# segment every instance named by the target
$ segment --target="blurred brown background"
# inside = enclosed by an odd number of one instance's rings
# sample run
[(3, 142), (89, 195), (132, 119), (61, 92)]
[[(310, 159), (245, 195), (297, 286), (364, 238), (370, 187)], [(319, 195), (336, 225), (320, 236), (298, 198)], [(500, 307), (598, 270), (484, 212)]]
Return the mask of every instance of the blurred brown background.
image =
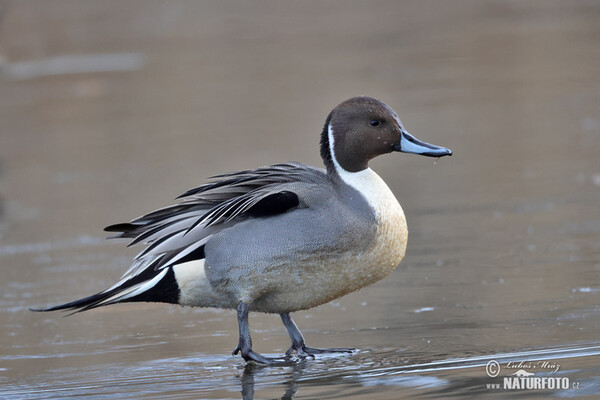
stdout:
[[(591, 1), (209, 1), (61, 1), (0, 1), (0, 272), (0, 380), (2, 397), (43, 396), (59, 388), (65, 396), (144, 397), (211, 398), (238, 397), (241, 360), (228, 357), (237, 340), (235, 315), (230, 311), (196, 310), (150, 304), (116, 306), (63, 319), (59, 314), (32, 314), (26, 309), (73, 300), (108, 287), (124, 272), (135, 252), (121, 243), (104, 241), (101, 229), (167, 204), (177, 195), (213, 174), (292, 160), (320, 166), (318, 136), (327, 113), (344, 98), (365, 94), (384, 100), (396, 110), (409, 131), (423, 140), (452, 148), (455, 156), (438, 161), (398, 154), (376, 159), (371, 165), (384, 178), (405, 208), (411, 233), (406, 259), (390, 278), (343, 299), (296, 316), (310, 343), (316, 346), (357, 346), (365, 351), (342, 363), (316, 360), (307, 370), (268, 370), (254, 375), (265, 397), (282, 396), (284, 382), (293, 382), (299, 394), (322, 398), (389, 398), (393, 394), (463, 395), (484, 381), (465, 381), (465, 376), (487, 379), (482, 369), (433, 372), (390, 381), (371, 381), (368, 374), (374, 369), (476, 355), (575, 347), (565, 362), (588, 387), (587, 395), (598, 387), (597, 355), (598, 340), (600, 315), (600, 1)], [(275, 316), (251, 316), (258, 351), (277, 353), (287, 349), (287, 337)]]

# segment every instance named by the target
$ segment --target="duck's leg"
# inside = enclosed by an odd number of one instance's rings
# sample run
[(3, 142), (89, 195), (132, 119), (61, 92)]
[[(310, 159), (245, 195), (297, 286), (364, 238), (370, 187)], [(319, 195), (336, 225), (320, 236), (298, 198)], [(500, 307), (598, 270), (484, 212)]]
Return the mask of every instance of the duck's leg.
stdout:
[(283, 363), (287, 360), (283, 358), (271, 358), (260, 355), (262, 354), (257, 353), (252, 350), (252, 340), (250, 334), (248, 319), (249, 309), (249, 304), (240, 302), (237, 307), (237, 313), (239, 329), (239, 341), (237, 346), (232, 353), (233, 356), (241, 352), (241, 355), (245, 361), (252, 361), (263, 364), (278, 364)]
[(291, 347), (286, 351), (286, 355), (290, 356), (295, 350), (299, 357), (314, 357), (315, 354), (336, 353), (353, 353), (356, 349), (348, 348), (325, 348), (323, 349), (307, 347), (303, 336), (295, 323), (289, 313), (283, 313), (285, 314), (280, 314), (282, 321), (286, 328), (291, 340)]

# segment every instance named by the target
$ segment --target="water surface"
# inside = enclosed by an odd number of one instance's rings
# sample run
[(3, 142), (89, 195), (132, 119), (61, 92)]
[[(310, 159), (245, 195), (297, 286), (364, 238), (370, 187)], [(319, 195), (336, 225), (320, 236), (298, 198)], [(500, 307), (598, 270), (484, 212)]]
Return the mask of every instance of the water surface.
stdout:
[[(240, 398), (391, 399), (414, 396), (429, 398), (500, 396), (589, 398), (600, 392), (600, 156), (600, 3), (596, 1), (555, 2), (469, 1), (356, 2), (212, 2), (5, 2), (0, 5), (0, 302), (0, 398)], [(439, 160), (396, 154), (376, 159), (371, 166), (384, 178), (403, 205), (411, 232), (406, 258), (390, 278), (314, 310), (296, 313), (295, 319), (312, 347), (358, 347), (356, 355), (318, 358), (280, 367), (249, 366), (230, 354), (238, 339), (235, 312), (142, 303), (114, 306), (72, 316), (30, 313), (27, 309), (65, 302), (108, 288), (125, 271), (136, 250), (103, 238), (102, 228), (162, 206), (209, 175), (289, 160), (319, 165), (318, 136), (327, 112), (344, 98), (361, 94), (375, 96), (395, 107), (408, 130), (423, 140), (452, 148), (455, 156)], [(558, 368), (528, 368), (539, 377), (569, 378), (569, 390), (500, 390), (489, 387), (518, 370), (508, 366), (526, 362), (558, 364)], [(281, 354), (290, 345), (278, 317), (252, 314), (250, 319), (256, 350), (271, 355)], [(488, 377), (485, 366), (494, 359), (502, 366), (498, 378)]]

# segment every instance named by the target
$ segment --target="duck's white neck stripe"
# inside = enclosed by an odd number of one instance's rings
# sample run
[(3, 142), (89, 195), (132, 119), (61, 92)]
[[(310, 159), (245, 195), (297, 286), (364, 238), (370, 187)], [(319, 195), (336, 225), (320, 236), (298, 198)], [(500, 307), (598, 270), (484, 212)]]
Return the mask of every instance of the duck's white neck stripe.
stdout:
[(356, 172), (350, 172), (344, 169), (338, 162), (335, 156), (334, 147), (334, 133), (330, 122), (328, 129), (329, 148), (333, 165), (337, 173), (344, 182), (355, 189), (362, 194), (370, 205), (375, 209), (379, 208), (382, 198), (391, 196), (395, 202), (395, 198), (390, 190), (383, 180), (373, 170), (369, 168)]
[(356, 172), (350, 172), (344, 169), (338, 162), (335, 155), (334, 146), (334, 134), (332, 124), (331, 126), (331, 122), (328, 126), (328, 136), (330, 155), (336, 171), (338, 174), (346, 183), (351, 185), (350, 181), (354, 180), (352, 177), (365, 172), (366, 171), (373, 171), (368, 168), (364, 170)]

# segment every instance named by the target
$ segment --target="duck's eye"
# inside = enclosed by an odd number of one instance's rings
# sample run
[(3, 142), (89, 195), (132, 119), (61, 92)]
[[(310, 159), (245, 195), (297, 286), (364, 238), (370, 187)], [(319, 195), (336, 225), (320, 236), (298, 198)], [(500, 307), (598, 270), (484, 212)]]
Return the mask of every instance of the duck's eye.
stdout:
[(378, 126), (380, 123), (380, 121), (376, 120), (371, 120), (370, 123), (371, 126)]

